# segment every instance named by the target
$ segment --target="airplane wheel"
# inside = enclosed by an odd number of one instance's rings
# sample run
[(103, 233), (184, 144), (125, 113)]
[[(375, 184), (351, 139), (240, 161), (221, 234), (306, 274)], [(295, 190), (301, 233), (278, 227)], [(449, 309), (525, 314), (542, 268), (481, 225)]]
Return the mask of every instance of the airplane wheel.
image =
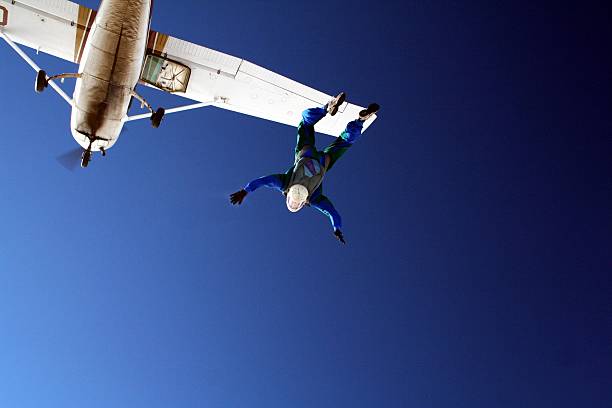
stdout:
[(165, 111), (163, 108), (159, 108), (151, 117), (151, 123), (154, 128), (158, 128), (160, 125), (165, 113)]
[(82, 156), (81, 165), (82, 168), (86, 168), (88, 165), (90, 161), (91, 156), (91, 152), (87, 151), (85, 151)]
[(39, 70), (41, 71), (38, 71), (35, 83), (35, 90), (38, 94), (39, 93), (43, 92), (44, 90), (48, 85), (46, 72), (43, 70)]

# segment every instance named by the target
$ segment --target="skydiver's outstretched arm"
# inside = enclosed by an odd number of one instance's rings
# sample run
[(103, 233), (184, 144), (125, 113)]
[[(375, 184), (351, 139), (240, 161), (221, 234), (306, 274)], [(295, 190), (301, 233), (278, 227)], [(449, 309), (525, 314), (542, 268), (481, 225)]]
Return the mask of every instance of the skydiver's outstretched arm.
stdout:
[(310, 205), (329, 217), (331, 223), (334, 229), (334, 234), (339, 241), (344, 244), (346, 243), (343, 236), (342, 231), (341, 233), (342, 221), (340, 215), (334, 207), (331, 201), (324, 195), (321, 195), (311, 202)]
[(287, 176), (286, 174), (275, 174), (263, 177), (254, 180), (249, 183), (242, 189), (230, 195), (230, 202), (235, 205), (240, 205), (243, 201), (247, 194), (256, 190), (261, 187), (266, 187), (275, 189), (282, 192)]
[(249, 193), (255, 191), (261, 187), (265, 187), (275, 189), (281, 192), (283, 191), (283, 187), (286, 181), (287, 174), (273, 174), (265, 177), (261, 177), (252, 181), (245, 186), (244, 190)]

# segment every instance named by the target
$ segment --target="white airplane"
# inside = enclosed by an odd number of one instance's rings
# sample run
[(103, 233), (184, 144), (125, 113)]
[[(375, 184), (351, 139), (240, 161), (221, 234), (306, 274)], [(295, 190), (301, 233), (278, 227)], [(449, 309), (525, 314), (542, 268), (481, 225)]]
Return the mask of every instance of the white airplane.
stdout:
[[(86, 167), (95, 151), (104, 155), (116, 142), (126, 121), (150, 119), (153, 127), (157, 128), (165, 114), (209, 106), (221, 108), (293, 126), (300, 122), (302, 109), (325, 104), (332, 97), (244, 60), (154, 31), (150, 29), (153, 0), (103, 0), (97, 11), (66, 0), (0, 0), (0, 35), (37, 73), (34, 90), (41, 92), (50, 85), (71, 107), (71, 133), (83, 150), (81, 157), (81, 166)], [(17, 44), (23, 45), (80, 65), (77, 72), (48, 76)], [(166, 110), (162, 108), (154, 110), (148, 102), (135, 91), (139, 83), (192, 100), (190, 104)], [(357, 118), (362, 107), (344, 102), (337, 115), (327, 117), (317, 124), (317, 131), (337, 137), (349, 121)], [(76, 83), (73, 98), (69, 97), (55, 81), (76, 77)], [(147, 114), (128, 116), (128, 111), (134, 97), (149, 110)], [(374, 117), (365, 123), (364, 130), (374, 121)]]

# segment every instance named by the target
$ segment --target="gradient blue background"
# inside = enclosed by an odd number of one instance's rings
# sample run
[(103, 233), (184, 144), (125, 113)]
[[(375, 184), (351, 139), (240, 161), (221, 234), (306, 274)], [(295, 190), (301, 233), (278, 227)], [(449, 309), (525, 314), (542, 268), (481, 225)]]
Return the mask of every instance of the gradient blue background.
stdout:
[[(387, 3), (323, 1), (297, 2), (271, 1), (156, 1), (153, 28), (247, 59), (329, 93), (345, 89), (354, 103), (381, 102), (381, 117), (326, 178), (326, 192), (343, 215), (348, 246), (336, 243), (326, 218), (311, 209), (292, 216), (280, 196), (270, 191), (256, 191), (241, 208), (230, 207), (226, 196), (255, 177), (285, 170), (291, 164), (295, 135), (293, 128), (214, 109), (169, 116), (157, 131), (146, 122), (132, 123), (106, 159), (96, 159), (86, 171), (67, 172), (54, 158), (76, 145), (69, 133), (69, 109), (55, 93), (33, 94), (34, 73), (5, 45), (0, 46), (0, 122), (0, 407), (389, 407), (612, 407), (611, 118), (609, 15), (604, 6), (540, 6), (525, 2), (431, 2)], [(75, 70), (69, 64), (41, 54), (35, 59), (51, 73)], [(176, 106), (181, 100), (145, 90), (155, 105)], [(320, 135), (321, 146), (332, 139)]]

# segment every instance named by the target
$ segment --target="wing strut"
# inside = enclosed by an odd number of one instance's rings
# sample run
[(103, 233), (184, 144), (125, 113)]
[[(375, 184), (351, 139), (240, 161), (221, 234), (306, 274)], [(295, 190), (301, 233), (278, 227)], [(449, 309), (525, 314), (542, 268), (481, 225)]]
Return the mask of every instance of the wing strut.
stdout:
[[(204, 102), (187, 105), (173, 108), (165, 110), (165, 114), (168, 114), (180, 112), (196, 109), (214, 105), (214, 100), (209, 102)], [(142, 114), (133, 116), (128, 116), (124, 117), (123, 121), (126, 122), (139, 120), (143, 119), (147, 119), (151, 117), (151, 112), (146, 114)]]
[[(41, 70), (35, 62), (26, 54), (20, 49), (18, 45), (13, 42), (7, 34), (0, 30), (0, 38), (4, 39), (18, 55), (22, 57), (35, 71), (40, 72)], [(50, 80), (49, 85), (72, 107), (74, 101), (54, 82)]]

